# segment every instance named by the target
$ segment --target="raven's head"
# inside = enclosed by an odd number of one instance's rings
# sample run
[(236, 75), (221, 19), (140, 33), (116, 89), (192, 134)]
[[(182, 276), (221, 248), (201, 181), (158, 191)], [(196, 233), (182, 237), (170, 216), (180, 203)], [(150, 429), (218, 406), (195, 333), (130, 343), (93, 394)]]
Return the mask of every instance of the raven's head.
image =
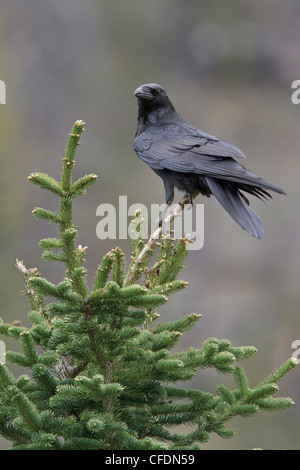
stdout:
[(139, 119), (143, 119), (144, 123), (147, 119), (148, 120), (153, 123), (157, 122), (157, 120), (161, 118), (168, 113), (175, 111), (175, 110), (164, 89), (160, 85), (152, 83), (142, 85), (135, 90), (134, 95), (138, 99), (139, 113)]

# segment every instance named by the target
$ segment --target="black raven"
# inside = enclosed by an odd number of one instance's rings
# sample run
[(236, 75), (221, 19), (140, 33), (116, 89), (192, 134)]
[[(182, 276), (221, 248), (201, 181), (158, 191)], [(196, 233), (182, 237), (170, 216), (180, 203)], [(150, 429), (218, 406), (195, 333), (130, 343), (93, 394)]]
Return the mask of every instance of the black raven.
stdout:
[(245, 158), (243, 152), (232, 144), (201, 131), (179, 115), (172, 104), (165, 91), (160, 85), (153, 83), (142, 85), (135, 90), (134, 94), (138, 100), (138, 117), (137, 130), (134, 142), (134, 149), (138, 157), (150, 166), (163, 180), (167, 205), (171, 204), (174, 198), (174, 186), (184, 192), (189, 198), (190, 204), (199, 193), (208, 197), (212, 194), (238, 224), (256, 238), (261, 238), (264, 230), (261, 221), (249, 206), (249, 202), (244, 193), (248, 193), (262, 199), (272, 198), (268, 190), (274, 191), (280, 194), (286, 194), (281, 188), (268, 182), (249, 171), (234, 158)]

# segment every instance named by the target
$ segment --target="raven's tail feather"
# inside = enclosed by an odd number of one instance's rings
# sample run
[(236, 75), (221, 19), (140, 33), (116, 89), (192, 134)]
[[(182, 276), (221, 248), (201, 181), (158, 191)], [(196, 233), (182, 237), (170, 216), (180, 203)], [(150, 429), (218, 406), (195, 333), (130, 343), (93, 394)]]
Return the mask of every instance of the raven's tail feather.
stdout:
[[(217, 180), (206, 176), (207, 183), (212, 193), (221, 205), (238, 224), (256, 238), (262, 238), (264, 231), (262, 223), (259, 218), (250, 207), (248, 201), (245, 197), (239, 190), (238, 184), (222, 180)], [(266, 194), (261, 194), (259, 188), (257, 188), (258, 194), (255, 194), (255, 190), (250, 192), (254, 195), (258, 196), (266, 196)]]

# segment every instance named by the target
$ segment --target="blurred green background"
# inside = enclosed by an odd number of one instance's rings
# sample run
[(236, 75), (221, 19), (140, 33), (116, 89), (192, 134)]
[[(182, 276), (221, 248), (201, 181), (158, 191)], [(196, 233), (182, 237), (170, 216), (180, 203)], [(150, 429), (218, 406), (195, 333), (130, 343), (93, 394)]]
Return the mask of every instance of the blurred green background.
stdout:
[[(197, 326), (180, 340), (178, 348), (197, 347), (209, 337), (228, 338), (233, 346), (252, 345), (258, 348), (257, 356), (243, 363), (253, 387), (293, 353), (292, 342), (300, 338), (299, 306), (300, 260), (299, 237), (300, 232), (299, 199), (300, 142), (299, 131), (300, 107), (291, 103), (291, 83), (300, 77), (300, 3), (295, 0), (253, 0), (249, 2), (237, 0), (153, 0), (149, 1), (51, 0), (12, 0), (1, 4), (0, 27), (0, 79), (7, 83), (6, 105), (0, 105), (0, 247), (1, 267), (0, 274), (1, 316), (6, 321), (19, 320), (27, 326), (28, 303), (22, 293), (23, 279), (14, 266), (16, 258), (23, 260), (27, 268), (37, 266), (40, 272), (52, 282), (58, 282), (63, 272), (59, 265), (42, 261), (38, 241), (42, 238), (56, 235), (55, 227), (34, 219), (30, 213), (35, 205), (56, 210), (57, 199), (27, 182), (30, 172), (42, 171), (58, 179), (67, 136), (75, 120), (82, 119), (86, 124), (74, 171), (75, 177), (88, 173), (98, 173), (99, 179), (85, 197), (75, 201), (75, 219), (79, 226), (79, 243), (88, 246), (87, 261), (90, 283), (101, 257), (118, 244), (130, 259), (130, 240), (100, 241), (96, 236), (96, 207), (104, 202), (118, 206), (118, 195), (128, 195), (128, 205), (159, 203), (165, 201), (162, 181), (135, 155), (132, 147), (136, 126), (137, 104), (133, 94), (136, 87), (146, 82), (155, 82), (164, 86), (177, 110), (187, 119), (207, 132), (229, 141), (240, 147), (247, 155), (246, 166), (257, 174), (285, 189), (287, 197), (275, 195), (270, 208), (255, 199), (251, 205), (261, 218), (265, 228), (264, 238), (260, 242), (238, 227), (213, 198), (196, 201), (205, 204), (205, 242), (202, 250), (189, 252), (183, 278), (191, 284), (185, 291), (172, 297), (160, 311), (162, 321), (176, 319), (187, 313), (196, 312), (203, 315)], [(204, 448), (211, 449), (299, 449), (299, 427), (300, 409), (299, 372), (296, 367), (280, 384), (280, 395), (290, 397), (297, 403), (292, 409), (275, 414), (263, 413), (247, 420), (235, 419), (230, 425), (237, 430), (236, 437), (228, 442), (214, 436)], [(200, 372), (188, 386), (210, 391), (221, 382), (232, 385), (231, 378), (208, 371)], [(7, 349), (15, 349), (18, 345), (5, 339)], [(10, 445), (2, 439), (0, 449), (6, 449)]]

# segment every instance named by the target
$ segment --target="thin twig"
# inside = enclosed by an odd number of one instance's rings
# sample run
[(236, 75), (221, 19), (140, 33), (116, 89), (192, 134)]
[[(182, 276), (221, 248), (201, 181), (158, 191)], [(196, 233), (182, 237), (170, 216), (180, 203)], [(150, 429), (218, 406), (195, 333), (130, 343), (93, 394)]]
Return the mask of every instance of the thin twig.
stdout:
[(124, 285), (130, 285), (135, 277), (135, 273), (149, 252), (151, 250), (156, 246), (157, 241), (161, 236), (163, 232), (163, 226), (170, 226), (175, 218), (181, 215), (184, 209), (185, 205), (190, 203), (190, 198), (186, 195), (176, 206), (174, 210), (170, 212), (170, 213), (161, 226), (160, 226), (151, 234), (149, 239), (147, 243), (141, 252), (138, 256), (134, 261), (127, 275)]

